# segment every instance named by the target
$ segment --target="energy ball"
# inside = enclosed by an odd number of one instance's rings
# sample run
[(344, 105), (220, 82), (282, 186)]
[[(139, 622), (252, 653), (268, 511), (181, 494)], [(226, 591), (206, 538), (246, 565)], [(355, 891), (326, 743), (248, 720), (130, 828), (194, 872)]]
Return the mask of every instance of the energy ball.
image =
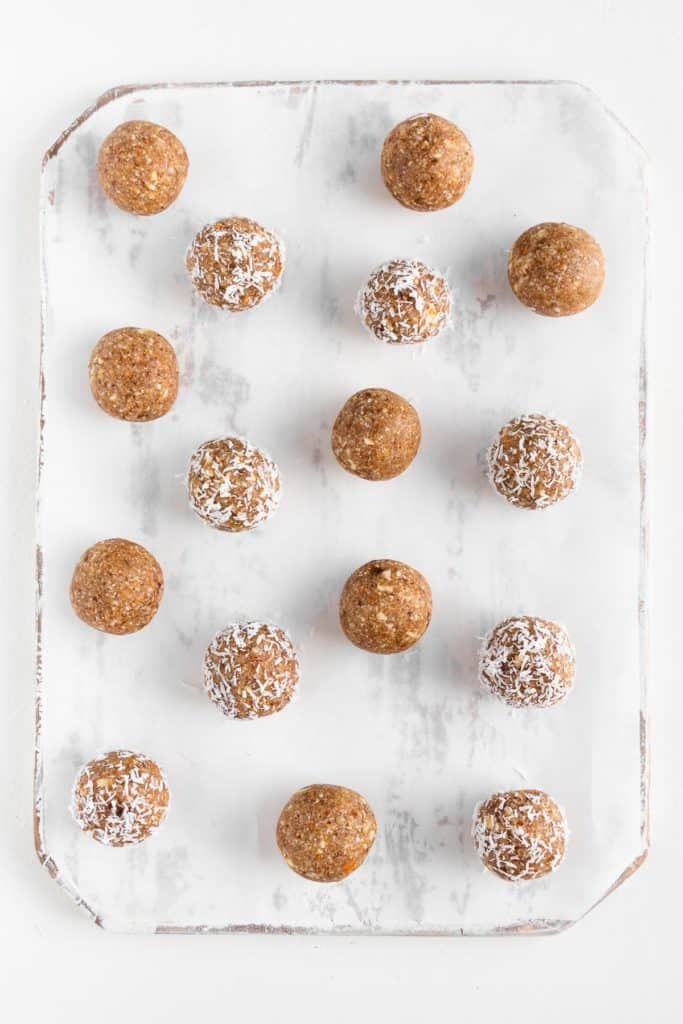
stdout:
[(359, 295), (357, 306), (360, 317), (367, 328), (378, 340), (391, 344), (411, 344), (423, 342), (438, 335), (449, 322), (452, 305), (451, 291), (444, 277), (418, 260), (394, 259), (382, 265), (373, 272)]
[(567, 497), (578, 484), (582, 468), (582, 452), (577, 440), (565, 424), (539, 414), (530, 414), (512, 420), (502, 428), (487, 454), (489, 478), (496, 490), (514, 506), (526, 509), (539, 509), (547, 507)]
[(171, 131), (160, 125), (145, 120), (133, 120), (120, 125), (106, 137), (100, 148), (97, 163), (97, 173), (102, 190), (116, 206), (127, 212), (139, 215), (150, 215), (162, 212), (176, 200), (186, 180), (189, 164), (187, 154), (181, 142)]
[(279, 284), (284, 264), (284, 251), (280, 238), (251, 219), (236, 216), (217, 221), (202, 228), (195, 237), (186, 254), (186, 268), (193, 284), (206, 303), (236, 313), (254, 307), (270, 294)]
[(421, 439), (421, 427), (418, 414), (411, 404), (394, 392), (378, 388), (370, 388), (358, 392), (348, 399), (337, 416), (332, 431), (332, 450), (342, 468), (366, 480), (388, 480), (404, 472), (417, 454)]
[(405, 207), (422, 212), (436, 211), (449, 207), (461, 198), (470, 182), (473, 166), (473, 152), (467, 136), (453, 123), (435, 114), (426, 113), (413, 116), (395, 126), (384, 141), (381, 157), (381, 172), (385, 185), (394, 197)]
[(594, 238), (583, 229), (564, 223), (542, 223), (527, 230), (517, 240), (508, 256), (508, 277), (511, 288), (518, 299), (531, 310), (542, 315), (556, 317), (576, 314), (592, 305), (600, 295), (605, 275), (604, 253)]
[(162, 597), (164, 583), (162, 569), (150, 552), (143, 547), (128, 540), (116, 538), (101, 541), (86, 550), (76, 566), (71, 580), (70, 597), (73, 610), (85, 623), (100, 631), (118, 635), (134, 633), (146, 626), (156, 614)]
[(278, 507), (281, 494), (281, 482), (278, 468), (267, 454), (241, 439), (234, 437), (224, 437), (204, 442), (191, 456), (188, 477), (188, 493), (191, 506), (197, 515), (210, 525), (222, 531), (239, 532), (257, 527), (271, 516)]
[(401, 562), (385, 559), (370, 561), (357, 569), (345, 583), (340, 599), (339, 612), (341, 627), (347, 638), (356, 646), (371, 653), (392, 654), (404, 651), (411, 647), (422, 637), (430, 622), (432, 609), (431, 589), (423, 576), (416, 570)]
[(575, 674), (575, 659), (573, 645), (566, 631), (559, 625), (551, 621), (531, 616), (519, 616), (502, 621), (486, 637), (482, 646), (479, 663), (479, 678), (484, 689), (511, 707), (532, 707), (545, 708), (557, 704), (567, 696), (573, 685)]
[(495, 793), (475, 808), (472, 831), (475, 848), (486, 867), (501, 878), (510, 881), (524, 881), (538, 879), (555, 870), (564, 859), (569, 833), (564, 811), (545, 793), (535, 788)]
[(299, 666), (293, 645), (285, 631), (273, 625), (256, 622), (235, 623), (216, 634), (206, 650), (203, 669), (204, 683), (208, 696), (223, 714), (231, 718), (250, 719), (265, 717), (282, 710), (292, 699), (299, 680)]
[(89, 377), (92, 394), (101, 409), (113, 417), (134, 422), (154, 420), (166, 414), (176, 399), (178, 388), (178, 369), (175, 351), (164, 337), (152, 330), (132, 327), (124, 327), (109, 332), (98, 341), (92, 352), (89, 363)]
[(89, 833), (97, 842), (114, 847), (133, 846), (150, 837), (163, 822), (169, 805), (169, 791), (166, 779), (159, 765), (148, 757), (126, 750), (116, 750), (90, 761), (77, 774), (72, 793), (71, 812), (79, 828)]
[(276, 829), (276, 838), (279, 849), (286, 863), (298, 874), (312, 881), (327, 882), (341, 881), (362, 864), (374, 843), (376, 832), (376, 821), (372, 810), (366, 800), (358, 793), (345, 787), (333, 785), (310, 785), (299, 790), (291, 797), (281, 812)]

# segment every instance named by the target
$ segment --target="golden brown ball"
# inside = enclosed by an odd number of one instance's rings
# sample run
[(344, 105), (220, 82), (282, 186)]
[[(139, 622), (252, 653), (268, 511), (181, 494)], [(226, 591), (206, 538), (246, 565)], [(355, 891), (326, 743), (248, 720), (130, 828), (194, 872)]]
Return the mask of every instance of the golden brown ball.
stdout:
[(87, 763), (78, 773), (72, 790), (71, 812), (80, 829), (88, 833), (99, 843), (115, 847), (133, 846), (150, 837), (164, 821), (169, 803), (169, 791), (165, 776), (158, 764), (148, 757), (126, 750), (116, 750), (108, 753)]
[(186, 256), (186, 269), (194, 286), (206, 303), (234, 312), (239, 312), (254, 307), (274, 291), (279, 284), (284, 265), (284, 250), (281, 241), (275, 234), (248, 218), (236, 216), (217, 221), (202, 228), (191, 243)]
[(475, 808), (472, 831), (475, 848), (486, 867), (501, 878), (510, 881), (525, 881), (541, 878), (556, 869), (564, 859), (569, 833), (564, 811), (545, 793), (535, 788), (495, 793)]
[(518, 507), (533, 510), (547, 507), (567, 497), (576, 487), (580, 478), (583, 461), (580, 444), (565, 424), (539, 414), (530, 414), (512, 420), (502, 428), (487, 453), (489, 477), (496, 490), (512, 504)]
[(136, 632), (148, 624), (157, 612), (163, 593), (163, 573), (156, 559), (143, 547), (128, 540), (116, 538), (101, 541), (86, 550), (77, 564), (72, 577), (70, 591), (71, 604), (78, 617), (95, 629), (112, 634), (122, 635)]
[(145, 120), (133, 120), (121, 124), (106, 137), (100, 148), (97, 163), (98, 178), (103, 191), (121, 210), (138, 215), (152, 215), (164, 211), (178, 198), (186, 179), (189, 165), (187, 154), (181, 142), (171, 131), (160, 125)]
[(473, 168), (473, 152), (467, 136), (453, 123), (435, 114), (426, 113), (413, 116), (395, 126), (384, 141), (381, 157), (381, 172), (385, 185), (394, 197), (405, 207), (422, 212), (441, 210), (450, 206), (460, 199), (469, 185)]
[(510, 707), (550, 707), (565, 699), (573, 686), (575, 674), (575, 657), (572, 642), (565, 629), (553, 621), (531, 616), (517, 616), (501, 621), (485, 638), (481, 649), (479, 663), (479, 678), (483, 688)]
[(413, 406), (399, 395), (386, 389), (370, 388), (358, 392), (348, 399), (337, 416), (332, 431), (332, 450), (339, 463), (345, 470), (366, 480), (388, 480), (404, 472), (415, 458), (421, 441), (421, 427), (419, 417)]
[(253, 529), (267, 520), (277, 510), (281, 495), (281, 481), (278, 467), (267, 454), (240, 438), (227, 437), (209, 440), (198, 447), (191, 457), (188, 475), (188, 494), (191, 506), (197, 515), (211, 526), (223, 531), (236, 532)]
[(508, 256), (508, 278), (511, 287), (519, 301), (536, 313), (553, 317), (573, 315), (591, 306), (600, 295), (605, 275), (605, 263), (603, 251), (595, 239), (583, 229), (564, 223), (542, 223), (528, 229), (517, 240)]
[(371, 275), (358, 297), (357, 310), (364, 324), (378, 340), (391, 344), (415, 344), (437, 336), (448, 324), (452, 306), (452, 298), (449, 286), (444, 277), (418, 260), (394, 259), (378, 267)]
[(299, 665), (293, 645), (286, 631), (265, 622), (234, 623), (217, 633), (207, 648), (204, 658), (204, 684), (208, 696), (223, 714), (230, 718), (249, 719), (265, 717), (282, 710), (292, 699), (299, 680)]
[(133, 327), (123, 327), (108, 332), (97, 343), (92, 352), (89, 363), (89, 377), (92, 394), (99, 406), (112, 417), (134, 422), (154, 420), (166, 414), (171, 408), (176, 398), (178, 389), (178, 366), (175, 352), (171, 344), (161, 335), (152, 330)]
[(429, 584), (418, 571), (403, 563), (386, 558), (366, 563), (354, 572), (345, 583), (340, 599), (339, 610), (341, 626), (346, 636), (356, 646), (371, 653), (386, 654), (400, 653), (413, 646), (422, 636), (430, 623), (432, 608), (432, 596)]

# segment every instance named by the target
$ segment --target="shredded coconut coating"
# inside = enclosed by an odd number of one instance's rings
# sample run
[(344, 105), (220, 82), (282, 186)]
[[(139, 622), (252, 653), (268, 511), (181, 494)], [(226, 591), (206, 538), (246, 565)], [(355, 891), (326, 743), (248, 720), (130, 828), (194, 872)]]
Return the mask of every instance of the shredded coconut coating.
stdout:
[(481, 649), (479, 663), (479, 678), (483, 688), (509, 706), (518, 708), (525, 707), (548, 708), (565, 699), (574, 684), (575, 660), (573, 645), (566, 631), (559, 624), (538, 617), (519, 616), (502, 621), (486, 637)]
[(169, 791), (165, 776), (158, 764), (149, 758), (127, 750), (116, 750), (89, 762), (79, 771), (74, 784), (70, 809), (75, 821), (82, 830), (88, 832), (97, 842), (115, 847), (136, 845), (149, 837), (163, 823), (169, 804)]
[(334, 421), (331, 440), (333, 452), (338, 462), (345, 470), (366, 480), (387, 480), (395, 477), (406, 470), (416, 456), (421, 440), (421, 427), (419, 417), (413, 406), (399, 395), (386, 389), (370, 388), (356, 393), (347, 400)]
[(502, 428), (497, 439), (487, 451), (489, 477), (495, 489), (513, 505), (527, 509), (545, 508), (567, 497), (579, 483), (582, 467), (582, 452), (577, 440), (565, 424), (539, 414), (530, 414), (512, 420)]
[(583, 229), (564, 223), (548, 222), (531, 227), (517, 239), (508, 257), (508, 279), (513, 292), (522, 303), (536, 313), (553, 317), (573, 315), (591, 306), (600, 295), (605, 275), (605, 263), (603, 251), (594, 238)]
[(368, 652), (380, 654), (395, 654), (409, 649), (421, 638), (430, 623), (432, 610), (432, 594), (426, 579), (416, 570), (404, 563), (387, 559), (379, 559), (365, 564), (356, 570), (345, 583), (340, 599), (339, 608), (340, 624), (347, 638), (356, 646)]
[(99, 406), (111, 416), (128, 421), (150, 421), (165, 415), (173, 405), (178, 392), (178, 369), (176, 355), (172, 346), (164, 337), (152, 330), (133, 327), (124, 327), (109, 332), (100, 339), (94, 348), (89, 361), (89, 377), (92, 394)]
[(276, 830), (277, 844), (286, 863), (298, 874), (310, 880), (327, 883), (341, 881), (362, 864), (373, 845), (376, 834), (376, 819), (368, 803), (359, 793), (345, 787), (321, 784), (308, 786), (297, 791), (286, 804), (280, 815)]
[(135, 632), (146, 626), (157, 612), (163, 593), (164, 582), (162, 569), (151, 553), (140, 545), (125, 539), (115, 538), (97, 542), (83, 554), (73, 573), (70, 589), (71, 604), (78, 617), (93, 628), (112, 634), (123, 635)]
[(473, 152), (467, 136), (453, 123), (435, 114), (422, 113), (405, 120), (394, 127), (384, 142), (381, 157), (381, 171), (384, 182), (391, 194), (405, 207), (422, 213), (448, 208), (462, 197), (470, 181), (473, 168)]
[(186, 258), (186, 268), (194, 286), (207, 303), (236, 313), (254, 307), (273, 291), (279, 283), (284, 265), (284, 250), (281, 241), (275, 234), (248, 218), (235, 216), (207, 225), (198, 232), (188, 250)]
[(207, 648), (204, 659), (204, 683), (208, 696), (225, 716), (240, 719), (252, 719), (268, 716), (282, 710), (292, 699), (299, 680), (299, 666), (295, 650), (287, 634), (280, 628), (266, 623), (249, 622), (244, 624), (234, 623), (217, 633)]
[(391, 344), (411, 344), (423, 342), (438, 335), (449, 323), (452, 305), (451, 291), (445, 277), (418, 260), (394, 259), (382, 265), (373, 272), (359, 295), (357, 303), (358, 313), (365, 325), (378, 340)]
[(142, 216), (160, 213), (173, 203), (180, 193), (187, 177), (189, 163), (186, 151), (178, 138), (163, 126), (143, 120), (133, 120), (120, 125), (105, 138), (98, 155), (97, 172), (101, 187), (108, 198), (124, 211)]
[(278, 467), (265, 452), (236, 437), (224, 437), (204, 442), (191, 456), (188, 475), (188, 492), (190, 504), (198, 516), (210, 525), (222, 531), (237, 532), (253, 529), (267, 520), (277, 510), (281, 495), (281, 481)]
[(518, 882), (538, 879), (555, 870), (564, 859), (569, 833), (564, 811), (545, 793), (535, 788), (495, 793), (475, 808), (472, 829), (472, 835), (476, 851), (487, 868), (504, 880)]

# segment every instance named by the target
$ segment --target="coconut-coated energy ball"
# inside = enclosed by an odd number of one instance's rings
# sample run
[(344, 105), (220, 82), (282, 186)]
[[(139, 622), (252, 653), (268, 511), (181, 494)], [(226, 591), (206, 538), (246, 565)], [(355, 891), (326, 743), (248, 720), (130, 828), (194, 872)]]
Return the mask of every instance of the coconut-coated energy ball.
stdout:
[(186, 268), (191, 280), (201, 297), (209, 304), (233, 312), (249, 309), (257, 305), (279, 285), (284, 265), (284, 247), (277, 236), (254, 221), (244, 217), (235, 216), (219, 220), (202, 228), (191, 243), (186, 256)]
[(394, 392), (379, 388), (370, 388), (358, 392), (348, 399), (337, 416), (332, 431), (332, 450), (339, 464), (347, 471), (366, 480), (387, 480), (395, 477), (406, 470), (416, 455), (421, 441), (421, 427), (418, 414), (410, 403)]
[(85, 623), (103, 632), (120, 635), (134, 633), (148, 624), (157, 612), (162, 597), (164, 583), (162, 569), (151, 553), (143, 547), (126, 539), (115, 538), (101, 541), (86, 550), (76, 566), (71, 580), (70, 597), (73, 610)]
[(165, 776), (158, 764), (148, 757), (126, 750), (115, 750), (89, 762), (78, 772), (72, 792), (71, 812), (79, 828), (88, 833), (99, 843), (115, 847), (135, 845), (150, 837), (163, 822), (169, 805), (169, 790)]
[(529, 616), (518, 616), (501, 621), (486, 637), (481, 648), (479, 663), (479, 679), (484, 689), (507, 705), (513, 707), (550, 707), (565, 699), (573, 685), (575, 674), (575, 658), (573, 645), (567, 632), (558, 624), (545, 619)]
[(298, 874), (312, 881), (327, 882), (341, 881), (362, 864), (374, 843), (376, 832), (376, 821), (372, 810), (366, 800), (358, 793), (346, 787), (320, 784), (304, 787), (293, 795), (282, 810), (276, 827), (276, 838), (279, 849), (286, 863)]
[(92, 394), (99, 406), (109, 415), (123, 420), (136, 422), (153, 420), (167, 414), (176, 399), (178, 388), (178, 366), (175, 352), (171, 344), (161, 335), (152, 330), (133, 327), (122, 327), (109, 332), (98, 341), (92, 352), (89, 363), (89, 377)]
[(292, 699), (299, 680), (299, 666), (295, 650), (286, 631), (265, 622), (232, 623), (213, 638), (205, 653), (203, 671), (205, 688), (209, 698), (227, 718), (250, 719), (265, 717), (282, 710)]
[(121, 124), (106, 137), (100, 148), (97, 163), (98, 178), (103, 191), (114, 204), (124, 211), (139, 215), (152, 215), (167, 209), (177, 198), (186, 180), (189, 163), (185, 149), (179, 139), (163, 126), (145, 120), (133, 120)]
[(565, 424), (539, 414), (530, 414), (512, 420), (501, 429), (497, 438), (490, 447), (487, 454), (489, 477), (495, 489), (513, 505), (527, 509), (545, 508), (567, 497), (578, 484), (583, 464), (582, 452), (578, 441)]
[(403, 563), (387, 559), (370, 561), (358, 569), (346, 581), (341, 595), (339, 607), (340, 623), (347, 638), (356, 646), (371, 653), (390, 654), (402, 652), (413, 646), (422, 636), (430, 623), (432, 608), (432, 596), (429, 584), (418, 571)]
[(534, 788), (495, 793), (476, 807), (474, 814), (472, 834), (476, 851), (487, 868), (504, 880), (517, 882), (541, 878), (557, 868), (565, 856), (569, 833), (564, 811), (545, 793)]
[(394, 259), (378, 267), (371, 275), (358, 297), (357, 309), (363, 323), (378, 340), (391, 344), (411, 344), (423, 342), (438, 335), (449, 323), (452, 305), (451, 291), (445, 277), (418, 260)]
[(473, 152), (467, 136), (453, 123), (435, 114), (423, 113), (411, 117), (395, 126), (384, 141), (381, 157), (381, 173), (386, 187), (403, 206), (421, 212), (440, 210), (450, 206), (461, 198), (470, 182), (473, 166)]
[(510, 285), (517, 298), (532, 311), (546, 316), (557, 317), (576, 314), (592, 305), (600, 295), (605, 275), (605, 263), (603, 251), (595, 239), (583, 229), (564, 223), (542, 223), (528, 229), (517, 240), (508, 256), (508, 277)]
[(265, 452), (237, 437), (226, 437), (208, 441), (199, 446), (191, 457), (188, 475), (188, 493), (190, 504), (196, 514), (208, 524), (222, 531), (237, 532), (253, 529), (267, 520), (279, 506), (281, 492), (281, 481), (278, 467)]

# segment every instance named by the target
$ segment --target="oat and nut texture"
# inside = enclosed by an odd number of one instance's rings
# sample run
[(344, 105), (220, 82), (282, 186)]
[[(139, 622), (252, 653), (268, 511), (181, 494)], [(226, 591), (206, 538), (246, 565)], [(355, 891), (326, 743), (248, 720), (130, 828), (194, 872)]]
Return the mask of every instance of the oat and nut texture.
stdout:
[(239, 532), (255, 528), (267, 520), (277, 510), (281, 495), (281, 482), (278, 468), (268, 455), (240, 438), (227, 437), (210, 440), (200, 445), (191, 457), (188, 475), (188, 494), (191, 507), (201, 519), (217, 529), (230, 532)]
[(479, 663), (479, 679), (485, 690), (510, 707), (551, 707), (565, 699), (573, 686), (575, 674), (575, 657), (572, 643), (565, 629), (554, 622), (534, 616), (517, 616), (501, 621), (485, 638), (481, 649)]
[(603, 251), (595, 239), (583, 229), (564, 223), (542, 223), (528, 229), (517, 240), (508, 256), (508, 279), (513, 292), (522, 303), (536, 313), (552, 317), (573, 315), (591, 306), (600, 295), (605, 277), (605, 263)]
[(449, 207), (461, 198), (470, 183), (473, 167), (473, 152), (467, 136), (453, 123), (435, 114), (426, 113), (416, 115), (396, 125), (385, 139), (381, 155), (381, 174), (386, 186), (395, 199), (407, 208), (421, 212), (437, 211)]
[(441, 274), (415, 259), (394, 259), (377, 268), (371, 275), (358, 297), (357, 308), (363, 323), (378, 340), (391, 344), (411, 344), (423, 342), (438, 335), (449, 324), (452, 305), (452, 297), (448, 283)]
[(191, 243), (186, 256), (186, 269), (195, 288), (207, 303), (235, 313), (255, 307), (276, 288), (280, 281), (284, 265), (284, 251), (282, 243), (277, 236), (254, 221), (244, 217), (236, 216), (219, 220), (202, 228)]
[(86, 551), (76, 566), (71, 580), (70, 597), (73, 610), (85, 623), (100, 631), (120, 635), (134, 633), (148, 624), (157, 612), (163, 592), (163, 573), (156, 559), (143, 547), (128, 540), (117, 538), (100, 541)]
[(97, 842), (115, 847), (135, 845), (147, 839), (163, 823), (169, 804), (169, 790), (164, 774), (156, 762), (145, 756), (126, 750), (117, 749), (87, 763), (78, 773), (72, 790), (71, 812), (79, 827), (90, 834)]
[(520, 882), (541, 878), (557, 868), (565, 856), (569, 833), (564, 812), (545, 792), (533, 789), (494, 793), (475, 809), (472, 834), (476, 850), (486, 867), (504, 880)]
[(92, 394), (99, 406), (109, 415), (123, 420), (137, 422), (154, 420), (166, 414), (171, 408), (176, 398), (178, 389), (178, 369), (175, 351), (164, 337), (152, 330), (133, 327), (125, 327), (109, 331), (98, 341), (92, 352), (89, 363), (89, 377)]
[(297, 791), (286, 804), (279, 817), (276, 832), (277, 844), (286, 863), (298, 874), (312, 881), (327, 882), (341, 881), (361, 865), (373, 845), (376, 833), (376, 820), (368, 803), (359, 793), (345, 787), (321, 784), (308, 786)]
[(530, 414), (512, 420), (501, 429), (498, 437), (489, 448), (487, 455), (489, 477), (496, 490), (514, 506), (533, 510), (547, 507), (567, 497), (576, 487), (580, 478), (583, 461), (579, 443), (566, 424), (539, 414)]
[(347, 471), (364, 479), (374, 481), (391, 479), (404, 472), (416, 456), (421, 440), (421, 427), (419, 417), (413, 406), (398, 394), (382, 388), (369, 388), (358, 392), (349, 398), (340, 411), (333, 426), (331, 441), (334, 455), (341, 466)]
[(413, 646), (422, 636), (430, 623), (432, 608), (432, 596), (429, 584), (418, 571), (403, 563), (386, 558), (369, 562), (357, 569), (345, 583), (340, 599), (339, 608), (340, 624), (347, 638), (356, 646), (371, 653), (390, 654), (402, 652)]
[(203, 673), (205, 689), (209, 697), (219, 710), (228, 717), (239, 719), (250, 719), (266, 717), (282, 710), (293, 698), (299, 679), (299, 665), (292, 642), (284, 630), (268, 623), (250, 622), (231, 624), (215, 636), (205, 651)]
[(160, 125), (148, 121), (134, 120), (121, 124), (106, 137), (101, 146), (97, 162), (97, 173), (102, 190), (115, 205), (129, 213), (146, 216), (162, 212), (176, 200), (186, 180), (189, 164), (187, 154), (181, 142), (172, 132)]

